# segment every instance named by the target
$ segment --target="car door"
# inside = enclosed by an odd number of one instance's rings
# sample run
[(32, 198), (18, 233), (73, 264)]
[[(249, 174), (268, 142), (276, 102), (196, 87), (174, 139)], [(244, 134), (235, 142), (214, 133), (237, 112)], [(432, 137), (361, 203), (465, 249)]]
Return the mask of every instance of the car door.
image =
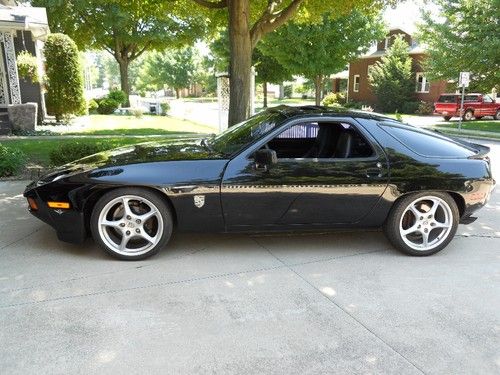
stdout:
[[(355, 223), (368, 214), (385, 190), (388, 182), (388, 163), (383, 151), (373, 138), (362, 129), (352, 118), (317, 118), (306, 120), (295, 120), (276, 131), (231, 161), (226, 168), (221, 186), (221, 198), (225, 221), (228, 228), (258, 227), (302, 225), (330, 225)], [(355, 132), (360, 135), (372, 151), (369, 156), (342, 157), (336, 154), (340, 136), (344, 131)], [(277, 162), (268, 168), (257, 168), (253, 158), (253, 153), (262, 147), (279, 147)], [(329, 126), (343, 129), (331, 133), (329, 142), (323, 137), (319, 138), (321, 131)], [(321, 141), (325, 144), (331, 146), (331, 154), (326, 153), (318, 154)], [(293, 155), (291, 149), (294, 144), (299, 145), (295, 149), (299, 154)], [(287, 134), (289, 142), (284, 142), (283, 134)], [(312, 129), (317, 123), (317, 130)]]
[(481, 116), (494, 116), (496, 112), (496, 104), (491, 97), (487, 95), (483, 95), (483, 101), (482, 105)]

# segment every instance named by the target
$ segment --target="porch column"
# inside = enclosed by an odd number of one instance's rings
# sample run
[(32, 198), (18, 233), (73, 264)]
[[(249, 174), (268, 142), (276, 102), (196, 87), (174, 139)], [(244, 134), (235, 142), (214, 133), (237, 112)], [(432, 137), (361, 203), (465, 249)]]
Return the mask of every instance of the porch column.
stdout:
[(7, 68), (7, 74), (9, 83), (9, 87), (11, 102), (11, 104), (21, 104), (21, 96), (19, 82), (18, 72), (17, 67), (15, 50), (13, 37), (12, 33), (8, 32), (0, 32), (0, 41), (4, 42), (5, 56), (5, 60)]

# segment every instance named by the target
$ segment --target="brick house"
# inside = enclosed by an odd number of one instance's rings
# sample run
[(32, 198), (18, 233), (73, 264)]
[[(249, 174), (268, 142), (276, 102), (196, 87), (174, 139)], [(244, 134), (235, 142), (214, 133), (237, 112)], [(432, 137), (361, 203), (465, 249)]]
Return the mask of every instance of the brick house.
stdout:
[(371, 89), (368, 78), (368, 73), (371, 66), (381, 59), (385, 52), (391, 45), (396, 35), (403, 35), (404, 40), (410, 45), (409, 53), (413, 60), (412, 69), (415, 74), (415, 88), (416, 100), (420, 100), (432, 103), (436, 101), (441, 93), (446, 92), (446, 81), (429, 81), (426, 76), (421, 64), (426, 55), (425, 50), (417, 44), (410, 34), (398, 28), (395, 28), (390, 30), (385, 39), (378, 42), (376, 46), (376, 51), (363, 56), (349, 64), (348, 89), (348, 100), (361, 102), (372, 105), (377, 104), (377, 99)]

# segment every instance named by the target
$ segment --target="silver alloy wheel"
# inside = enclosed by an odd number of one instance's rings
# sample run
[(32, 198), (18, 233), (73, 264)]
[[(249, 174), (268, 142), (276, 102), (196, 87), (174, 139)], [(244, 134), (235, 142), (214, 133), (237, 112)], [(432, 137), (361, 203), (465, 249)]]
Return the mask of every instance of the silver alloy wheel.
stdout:
[(162, 237), (164, 224), (163, 219), (157, 207), (151, 202), (143, 197), (132, 195), (125, 195), (116, 198), (107, 203), (100, 213), (98, 220), (98, 229), (100, 237), (107, 247), (118, 254), (132, 256), (142, 255), (156, 246)]
[(408, 246), (415, 250), (422, 251), (428, 251), (438, 246), (446, 240), (452, 228), (453, 222), (453, 214), (451, 209), (447, 202), (440, 198), (433, 196), (425, 196), (416, 199), (407, 206), (401, 218), (399, 226), (400, 233), (403, 240)]
[(468, 121), (472, 120), (473, 116), (473, 113), (470, 111), (466, 111), (464, 117), (466, 121)]

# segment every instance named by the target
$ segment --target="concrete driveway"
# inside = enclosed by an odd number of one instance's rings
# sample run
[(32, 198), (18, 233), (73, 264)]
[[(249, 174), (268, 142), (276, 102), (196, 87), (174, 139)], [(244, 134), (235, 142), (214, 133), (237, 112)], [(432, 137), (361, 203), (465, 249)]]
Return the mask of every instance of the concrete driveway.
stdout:
[[(80, 246), (58, 242), (52, 229), (30, 216), (20, 195), (26, 182), (5, 182), (0, 184), (0, 372), (5, 374), (101, 373), (108, 374), (184, 374), (207, 373), (250, 374), (343, 374), (347, 373), (420, 374), (491, 374), (500, 372), (500, 193), (498, 188), (475, 224), (459, 227), (459, 234), (445, 250), (431, 257), (415, 258), (402, 255), (393, 249), (379, 232), (268, 236), (179, 234), (159, 256), (140, 262), (121, 262), (108, 258), (90, 241)], [(500, 168), (500, 144), (492, 144), (494, 164)]]

